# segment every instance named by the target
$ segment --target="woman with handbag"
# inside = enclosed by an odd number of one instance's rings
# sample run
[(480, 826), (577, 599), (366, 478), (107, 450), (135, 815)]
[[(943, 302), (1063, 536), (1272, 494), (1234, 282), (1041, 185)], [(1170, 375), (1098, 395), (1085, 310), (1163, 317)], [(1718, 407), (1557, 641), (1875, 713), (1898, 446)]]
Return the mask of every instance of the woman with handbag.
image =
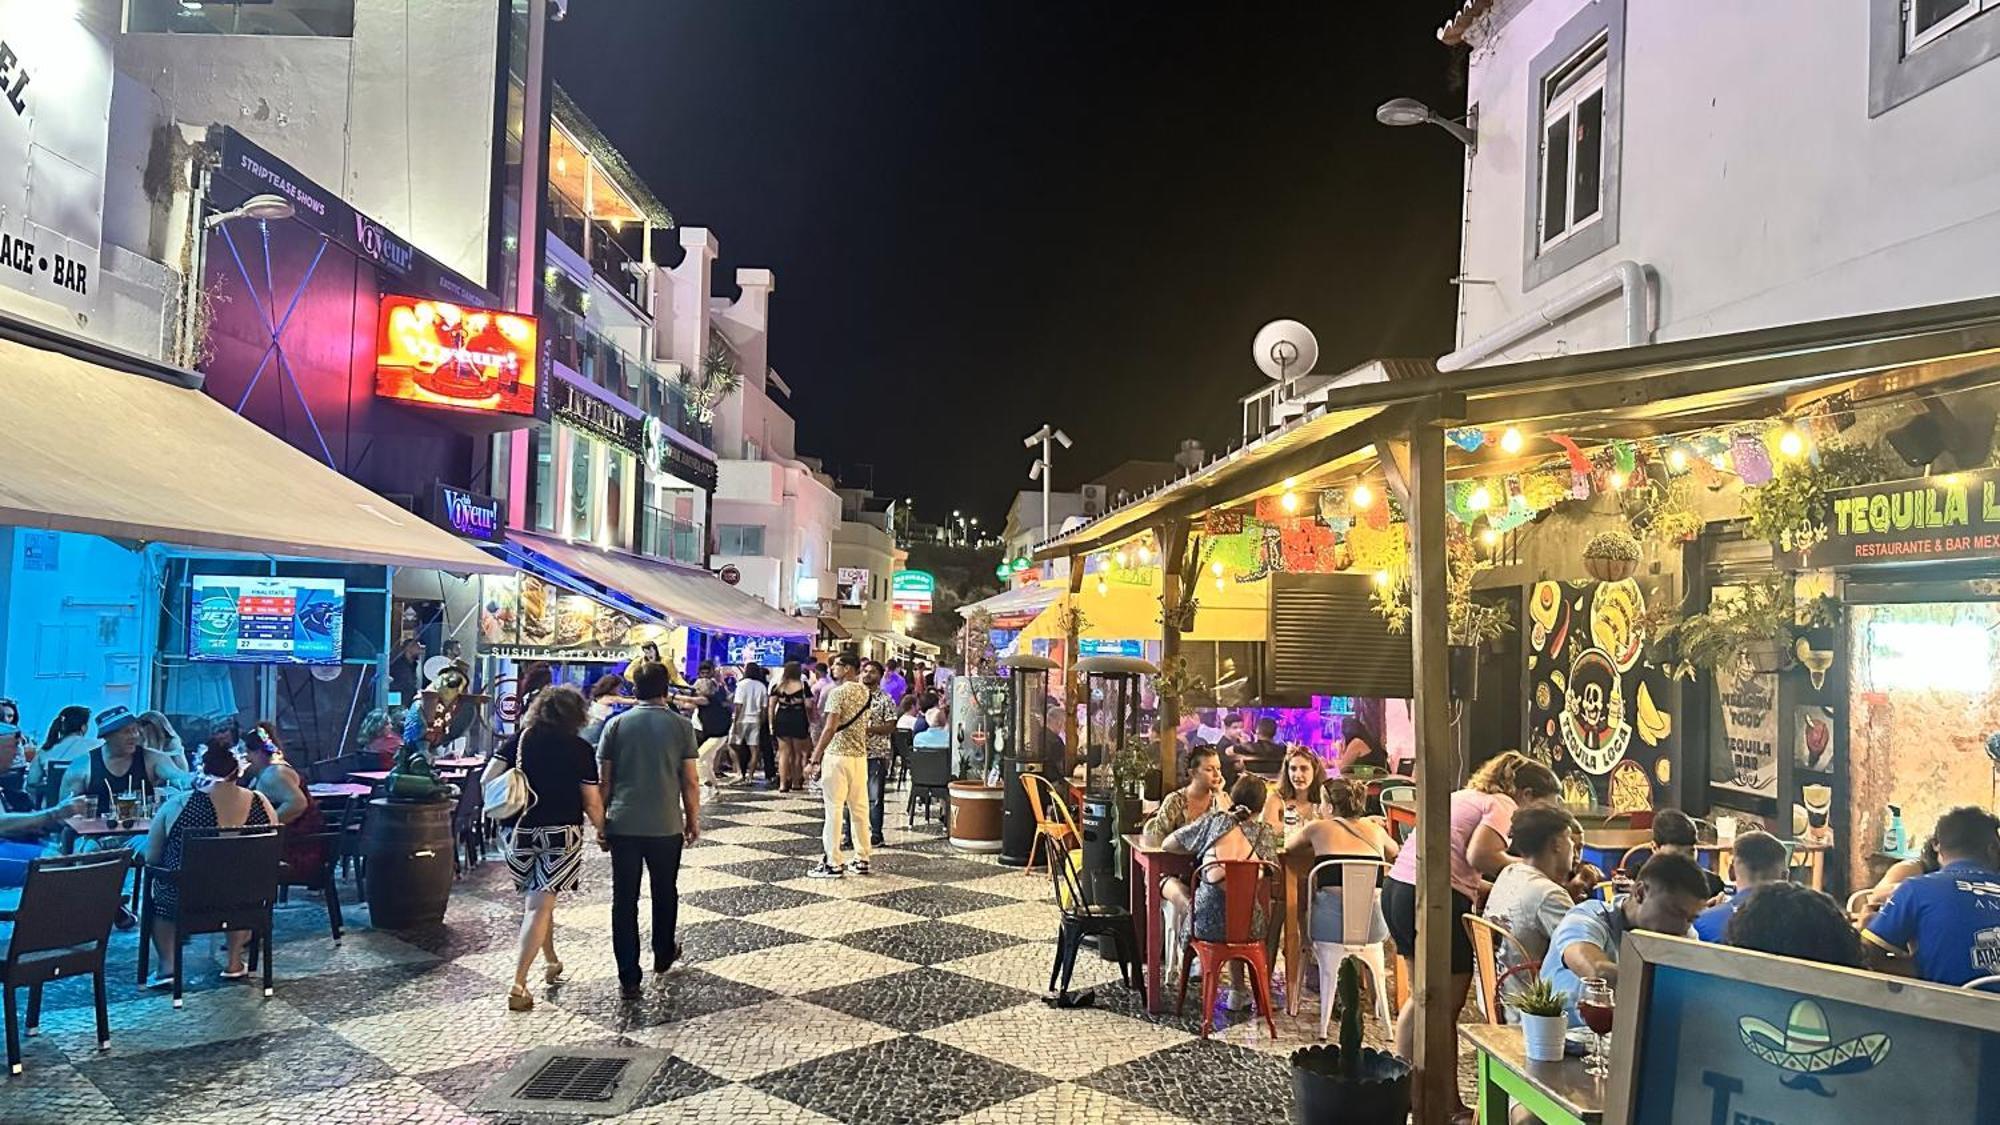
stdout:
[(579, 886), (583, 856), (583, 823), (587, 819), (600, 835), (604, 829), (604, 810), (594, 750), (580, 735), (587, 721), (587, 704), (575, 687), (551, 686), (538, 694), (523, 719), (519, 736), (499, 746), (482, 775), (487, 815), (501, 822), (504, 852), (516, 886), (525, 896), (523, 920), (518, 943), (516, 979), (507, 999), (510, 1011), (528, 1011), (535, 1005), (526, 983), (538, 953), (545, 959), (545, 981), (559, 983), (564, 969), (552, 942), (557, 897)]

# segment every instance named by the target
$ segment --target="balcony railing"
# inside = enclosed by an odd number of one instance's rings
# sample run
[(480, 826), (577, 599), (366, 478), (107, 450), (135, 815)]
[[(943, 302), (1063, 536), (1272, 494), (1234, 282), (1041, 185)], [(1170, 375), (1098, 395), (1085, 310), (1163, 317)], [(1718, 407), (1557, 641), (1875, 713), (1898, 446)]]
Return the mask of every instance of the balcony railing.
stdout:
[[(628, 267), (640, 260), (625, 244), (630, 223), (623, 230), (601, 220), (592, 218), (553, 187), (548, 193), (551, 232), (590, 262), (595, 273), (636, 307), (646, 310), (646, 298), (643, 276)], [(633, 242), (641, 241), (642, 237), (632, 237)]]
[(658, 368), (631, 355), (572, 311), (552, 303), (545, 309), (545, 322), (553, 358), (704, 447), (713, 449), (712, 425), (699, 421), (688, 409), (686, 393), (679, 381), (661, 374)]
[(702, 526), (646, 504), (642, 509), (640, 544), (641, 552), (648, 556), (693, 566), (706, 566)]

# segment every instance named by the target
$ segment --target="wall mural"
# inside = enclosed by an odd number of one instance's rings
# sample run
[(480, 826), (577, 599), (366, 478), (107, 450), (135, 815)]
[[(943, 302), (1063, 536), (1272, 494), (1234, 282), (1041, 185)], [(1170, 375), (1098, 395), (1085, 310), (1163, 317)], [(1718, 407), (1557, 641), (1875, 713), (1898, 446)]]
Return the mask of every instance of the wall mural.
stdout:
[(1643, 659), (1647, 638), (1644, 632), (1645, 596), (1636, 579), (1616, 581), (1539, 582), (1531, 589), (1526, 657), (1528, 674), (1529, 756), (1554, 768), (1563, 785), (1564, 802), (1574, 806), (1607, 806), (1615, 810), (1653, 810), (1671, 781), (1673, 716), (1660, 705), (1673, 700), (1668, 673)]

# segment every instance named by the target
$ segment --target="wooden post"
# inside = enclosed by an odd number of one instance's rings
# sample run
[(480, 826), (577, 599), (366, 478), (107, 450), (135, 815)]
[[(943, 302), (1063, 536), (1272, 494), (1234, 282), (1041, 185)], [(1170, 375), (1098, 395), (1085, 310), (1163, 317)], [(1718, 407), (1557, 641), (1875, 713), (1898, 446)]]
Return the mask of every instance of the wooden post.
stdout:
[(1449, 797), (1456, 783), (1456, 758), (1451, 738), (1447, 694), (1448, 642), (1444, 487), (1445, 457), (1443, 433), (1427, 410), (1413, 419), (1407, 459), (1409, 498), (1406, 508), (1410, 530), (1413, 603), (1414, 721), (1417, 745), (1417, 834), (1422, 862), (1418, 869), (1415, 1003), (1417, 1007), (1415, 1058), (1419, 1123), (1445, 1122), (1458, 1102), (1456, 1040), (1450, 957), (1455, 922), (1451, 911)]
[(1063, 659), (1064, 739), (1073, 761), (1084, 761), (1085, 748), (1078, 743), (1077, 709), (1081, 693), (1074, 674), (1079, 638), (1076, 617), (1078, 598), (1083, 583), (1086, 555), (1074, 554), (1069, 557), (1068, 591), (1065, 596), (1068, 612), (1065, 616), (1065, 646)]
[[(1180, 603), (1188, 532), (1188, 520), (1174, 519), (1165, 522), (1157, 531), (1161, 554), (1162, 576), (1161, 580), (1162, 628), (1160, 669), (1170, 669), (1180, 654), (1181, 634), (1173, 609)], [(1161, 772), (1162, 795), (1176, 786), (1179, 764), (1176, 736), (1180, 713), (1180, 699), (1163, 693), (1159, 698), (1157, 733), (1159, 738), (1158, 761)]]

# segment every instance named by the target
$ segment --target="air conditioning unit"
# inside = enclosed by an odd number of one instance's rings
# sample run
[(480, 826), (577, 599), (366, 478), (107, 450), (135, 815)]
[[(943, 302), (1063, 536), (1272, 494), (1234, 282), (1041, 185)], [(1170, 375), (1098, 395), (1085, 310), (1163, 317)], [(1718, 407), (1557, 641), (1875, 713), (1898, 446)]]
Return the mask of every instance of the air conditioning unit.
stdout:
[(1080, 487), (1083, 514), (1091, 516), (1102, 515), (1107, 507), (1107, 487), (1100, 484), (1087, 484)]

